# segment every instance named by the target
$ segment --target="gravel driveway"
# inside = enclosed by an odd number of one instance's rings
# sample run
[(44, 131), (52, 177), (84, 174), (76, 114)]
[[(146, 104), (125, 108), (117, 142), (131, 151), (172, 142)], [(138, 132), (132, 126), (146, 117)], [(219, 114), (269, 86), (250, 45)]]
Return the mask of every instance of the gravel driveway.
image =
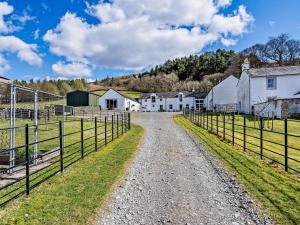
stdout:
[(101, 209), (101, 213), (96, 220), (96, 224), (106, 225), (137, 224), (174, 224), (178, 225), (223, 224), (229, 225), (246, 224), (269, 224), (269, 221), (257, 215), (253, 202), (246, 196), (244, 191), (240, 188), (233, 176), (230, 175), (204, 150), (182, 129), (172, 121), (172, 113), (138, 113), (133, 116), (133, 122), (145, 127), (145, 136), (139, 152), (137, 154), (124, 179), (115, 189), (108, 203)]

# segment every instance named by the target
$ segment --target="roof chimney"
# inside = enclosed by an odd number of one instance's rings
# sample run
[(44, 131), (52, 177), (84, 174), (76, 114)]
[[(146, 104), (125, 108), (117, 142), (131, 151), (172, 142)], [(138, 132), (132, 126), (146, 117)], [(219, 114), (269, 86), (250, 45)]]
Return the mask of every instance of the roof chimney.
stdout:
[(244, 63), (242, 65), (242, 71), (249, 70), (250, 68), (250, 63), (248, 58), (247, 57), (244, 61)]

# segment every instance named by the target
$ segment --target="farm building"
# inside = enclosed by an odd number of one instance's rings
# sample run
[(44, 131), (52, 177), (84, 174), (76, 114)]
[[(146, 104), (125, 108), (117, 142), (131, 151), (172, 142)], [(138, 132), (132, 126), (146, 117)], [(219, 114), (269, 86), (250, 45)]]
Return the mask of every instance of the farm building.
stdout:
[(227, 112), (232, 112), (237, 111), (237, 88), (238, 78), (237, 78), (232, 75), (231, 75), (212, 88), (206, 97), (204, 101), (204, 104), (206, 108), (206, 110), (210, 111)]
[(242, 74), (237, 86), (238, 110), (241, 112), (249, 114), (254, 113), (254, 105), (267, 102), (278, 99), (291, 99), (300, 97), (300, 84), (300, 66), (282, 66), (266, 68), (256, 68), (251, 69), (248, 60), (245, 61), (242, 67)]
[(184, 92), (166, 92), (164, 93), (148, 93), (142, 94), (140, 100), (142, 107), (142, 111), (148, 112), (153, 111), (167, 111), (172, 112), (181, 111), (185, 108), (190, 109), (200, 110), (203, 109), (203, 102), (206, 95), (206, 93)]
[(134, 99), (115, 90), (111, 89), (108, 89), (99, 99), (99, 103), (101, 110), (118, 110), (135, 111), (139, 111), (140, 109), (140, 103)]
[(77, 90), (67, 93), (67, 105), (70, 106), (76, 107), (85, 106), (98, 106), (99, 104), (99, 99), (101, 96), (87, 91)]

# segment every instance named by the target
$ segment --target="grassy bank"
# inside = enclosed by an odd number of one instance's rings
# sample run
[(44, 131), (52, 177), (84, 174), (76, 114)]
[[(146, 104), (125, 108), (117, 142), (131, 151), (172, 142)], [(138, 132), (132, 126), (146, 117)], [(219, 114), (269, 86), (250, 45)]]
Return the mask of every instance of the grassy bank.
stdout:
[(110, 190), (113, 183), (123, 174), (127, 164), (135, 152), (143, 134), (142, 128), (133, 124), (131, 130), (123, 136), (108, 145), (98, 152), (90, 155), (85, 159), (65, 170), (63, 174), (57, 175), (34, 190), (28, 198), (22, 197), (6, 206), (0, 213), (0, 224), (86, 224), (89, 219), (100, 205), (106, 195)]
[(300, 224), (300, 179), (270, 166), (259, 160), (253, 156), (236, 149), (229, 144), (222, 142), (218, 137), (195, 125), (180, 115), (174, 117), (175, 122), (181, 126), (196, 137), (199, 141), (202, 144), (230, 171), (236, 175), (239, 182), (243, 184), (250, 193), (261, 205), (263, 210), (267, 212), (271, 217), (275, 224)]

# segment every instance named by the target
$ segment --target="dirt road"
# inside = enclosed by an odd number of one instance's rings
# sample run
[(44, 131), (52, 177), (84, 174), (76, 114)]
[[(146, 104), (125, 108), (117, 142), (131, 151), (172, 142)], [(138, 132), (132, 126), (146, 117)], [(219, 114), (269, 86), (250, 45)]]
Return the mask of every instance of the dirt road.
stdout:
[(157, 224), (195, 225), (204, 224), (224, 224), (228, 225), (247, 224), (263, 224), (268, 223), (258, 216), (250, 200), (239, 187), (234, 178), (225, 171), (210, 155), (207, 151), (198, 146), (188, 134), (173, 122), (171, 113), (140, 113), (133, 116), (133, 122), (145, 127), (145, 136), (139, 152), (130, 167), (124, 179), (114, 191), (111, 199), (97, 219), (96, 224), (106, 225), (116, 224), (144, 224), (148, 225)]

